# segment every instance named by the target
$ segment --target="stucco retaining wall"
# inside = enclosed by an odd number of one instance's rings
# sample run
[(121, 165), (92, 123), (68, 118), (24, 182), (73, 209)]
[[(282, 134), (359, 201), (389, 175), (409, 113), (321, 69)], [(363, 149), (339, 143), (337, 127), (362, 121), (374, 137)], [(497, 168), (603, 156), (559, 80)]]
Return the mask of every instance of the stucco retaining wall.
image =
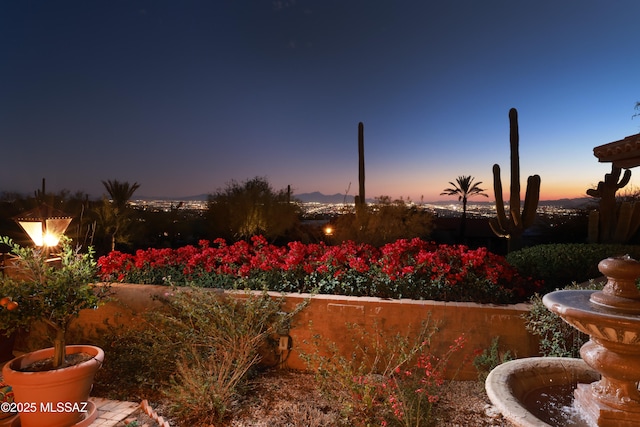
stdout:
[[(456, 379), (465, 380), (477, 379), (477, 372), (472, 363), (474, 351), (489, 348), (494, 337), (500, 336), (500, 347), (520, 357), (537, 356), (538, 340), (527, 332), (522, 315), (530, 309), (528, 304), (507, 305), (503, 306), (469, 303), (405, 300), (391, 300), (376, 298), (327, 295), (285, 294), (284, 310), (289, 311), (306, 299), (310, 299), (309, 305), (294, 318), (290, 332), (292, 351), (286, 362), (288, 368), (304, 370), (308, 368), (300, 356), (300, 352), (313, 352), (313, 347), (309, 344), (317, 333), (325, 343), (336, 343), (344, 348), (345, 354), (350, 354), (351, 333), (347, 324), (356, 324), (363, 327), (370, 333), (375, 333), (376, 328), (389, 339), (398, 333), (405, 334), (419, 329), (422, 322), (428, 318), (440, 325), (440, 330), (433, 338), (431, 347), (435, 355), (441, 355), (447, 351), (456, 338), (464, 334), (467, 341), (463, 350), (454, 354), (450, 361), (449, 377), (457, 372)], [(85, 310), (74, 324), (75, 334), (81, 329), (85, 335), (94, 334), (103, 327), (106, 318), (112, 323), (136, 326), (135, 316), (145, 310), (159, 309), (159, 303), (153, 300), (153, 296), (170, 292), (170, 288), (162, 286), (127, 284), (112, 284), (113, 300), (95, 310)], [(283, 294), (273, 293), (274, 298)]]

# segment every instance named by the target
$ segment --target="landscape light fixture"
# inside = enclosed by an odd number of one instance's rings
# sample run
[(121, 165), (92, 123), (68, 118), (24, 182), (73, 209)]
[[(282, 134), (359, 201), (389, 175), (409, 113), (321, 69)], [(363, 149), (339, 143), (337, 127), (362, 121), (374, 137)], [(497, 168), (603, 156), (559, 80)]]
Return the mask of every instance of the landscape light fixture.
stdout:
[(29, 236), (37, 247), (56, 247), (73, 218), (61, 211), (53, 208), (45, 204), (43, 204), (35, 208), (19, 215), (13, 218)]

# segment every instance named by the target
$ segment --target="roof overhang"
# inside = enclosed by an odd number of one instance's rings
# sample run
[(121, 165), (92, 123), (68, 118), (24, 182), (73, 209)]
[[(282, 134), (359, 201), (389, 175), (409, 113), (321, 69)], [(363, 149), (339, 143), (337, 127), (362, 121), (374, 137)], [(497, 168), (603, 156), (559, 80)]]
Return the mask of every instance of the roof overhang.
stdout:
[(640, 166), (640, 133), (629, 136), (621, 140), (605, 144), (594, 148), (594, 154), (598, 159), (599, 162), (604, 163), (611, 162), (616, 167), (627, 169)]

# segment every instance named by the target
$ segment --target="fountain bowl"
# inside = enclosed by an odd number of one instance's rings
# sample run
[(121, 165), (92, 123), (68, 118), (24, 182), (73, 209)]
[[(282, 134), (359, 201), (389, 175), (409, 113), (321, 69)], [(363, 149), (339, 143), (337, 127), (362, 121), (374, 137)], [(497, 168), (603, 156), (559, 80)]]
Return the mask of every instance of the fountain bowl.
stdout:
[(551, 388), (565, 391), (566, 398), (570, 400), (573, 396), (573, 391), (578, 383), (589, 384), (600, 379), (600, 374), (588, 366), (582, 359), (555, 357), (532, 357), (513, 360), (502, 364), (492, 370), (486, 379), (485, 386), (487, 394), (492, 403), (502, 414), (505, 418), (518, 427), (530, 427), (553, 426), (542, 419), (539, 412), (545, 410), (536, 404), (528, 404), (532, 396)]

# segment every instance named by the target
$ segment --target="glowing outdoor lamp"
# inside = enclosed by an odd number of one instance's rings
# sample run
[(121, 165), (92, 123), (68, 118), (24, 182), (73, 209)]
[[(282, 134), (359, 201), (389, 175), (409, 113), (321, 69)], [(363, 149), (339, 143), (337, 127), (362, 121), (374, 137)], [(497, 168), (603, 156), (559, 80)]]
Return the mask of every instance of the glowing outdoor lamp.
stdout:
[(51, 247), (56, 246), (71, 222), (72, 218), (61, 211), (44, 204), (13, 218), (29, 236), (36, 246), (40, 247), (43, 246)]

